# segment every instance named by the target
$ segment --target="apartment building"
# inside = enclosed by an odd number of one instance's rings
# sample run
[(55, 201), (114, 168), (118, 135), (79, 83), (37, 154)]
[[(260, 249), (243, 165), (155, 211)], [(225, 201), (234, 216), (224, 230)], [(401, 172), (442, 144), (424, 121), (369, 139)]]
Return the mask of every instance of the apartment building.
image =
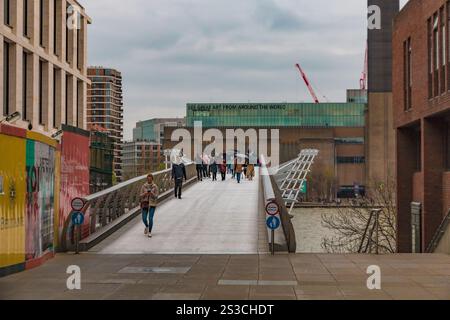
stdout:
[(24, 128), (30, 129), (49, 135), (59, 130), (63, 124), (86, 129), (86, 97), (89, 80), (87, 76), (87, 29), (92, 20), (86, 14), (84, 9), (76, 0), (2, 0), (0, 11), (0, 97), (2, 104), (0, 119), (19, 111), (21, 117), (14, 125)]
[(107, 131), (109, 136), (113, 139), (114, 145), (114, 155), (113, 164), (115, 177), (117, 182), (122, 182), (122, 159), (123, 137), (123, 106), (122, 83), (122, 73), (114, 69), (101, 67), (88, 67), (88, 76), (92, 84), (88, 86), (87, 115), (87, 120), (88, 128), (97, 125), (103, 127)]

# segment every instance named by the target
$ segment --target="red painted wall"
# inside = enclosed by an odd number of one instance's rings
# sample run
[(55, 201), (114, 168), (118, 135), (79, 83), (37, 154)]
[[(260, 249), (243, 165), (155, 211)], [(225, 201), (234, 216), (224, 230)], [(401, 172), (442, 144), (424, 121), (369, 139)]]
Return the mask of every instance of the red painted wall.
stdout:
[[(65, 223), (71, 211), (71, 200), (76, 197), (83, 197), (89, 195), (89, 161), (90, 157), (89, 148), (89, 135), (81, 134), (77, 132), (64, 131), (61, 142), (61, 187), (60, 198), (59, 221), (59, 234), (60, 238)], [(83, 236), (89, 231), (88, 224), (89, 218), (87, 215), (82, 229), (83, 231)]]

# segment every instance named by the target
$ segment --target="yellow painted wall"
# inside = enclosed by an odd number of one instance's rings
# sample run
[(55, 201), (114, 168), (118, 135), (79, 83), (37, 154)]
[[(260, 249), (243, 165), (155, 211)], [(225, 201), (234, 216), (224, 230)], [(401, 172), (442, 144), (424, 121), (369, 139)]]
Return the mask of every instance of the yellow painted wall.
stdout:
[[(26, 139), (0, 134), (0, 175), (3, 179), (3, 194), (0, 194), (0, 268), (3, 267), (25, 262), (25, 220), (26, 186), (25, 163)], [(15, 197), (11, 197), (10, 192), (12, 188), (15, 190)]]

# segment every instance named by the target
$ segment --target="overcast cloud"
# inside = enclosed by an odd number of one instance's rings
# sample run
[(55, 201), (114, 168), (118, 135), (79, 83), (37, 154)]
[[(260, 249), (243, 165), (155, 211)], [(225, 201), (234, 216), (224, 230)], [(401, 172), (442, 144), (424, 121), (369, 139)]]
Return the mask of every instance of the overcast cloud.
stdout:
[(124, 118), (125, 140), (131, 139), (131, 131), (137, 121), (158, 117), (184, 117), (186, 102), (311, 102), (311, 97), (293, 65), (298, 62), (302, 65), (316, 89), (321, 101), (344, 101), (346, 88), (358, 88), (360, 75), (363, 68), (366, 36), (366, 0), (360, 0), (126, 0), (79, 0), (93, 21), (89, 28), (88, 64), (119, 69), (123, 74), (124, 94)]

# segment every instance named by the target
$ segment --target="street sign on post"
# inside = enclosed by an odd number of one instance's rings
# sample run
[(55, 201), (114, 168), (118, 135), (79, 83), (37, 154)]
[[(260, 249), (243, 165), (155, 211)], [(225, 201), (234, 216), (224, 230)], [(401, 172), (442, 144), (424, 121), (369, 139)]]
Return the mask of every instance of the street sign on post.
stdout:
[(279, 228), (281, 223), (279, 218), (275, 216), (271, 216), (267, 219), (266, 223), (269, 229), (274, 230), (278, 229)]
[(78, 226), (83, 224), (84, 220), (84, 214), (81, 212), (76, 211), (72, 213), (72, 220), (73, 224)]
[(71, 218), (73, 225), (74, 223), (74, 228), (76, 247), (76, 254), (79, 254), (79, 244), (80, 228), (84, 221), (84, 215), (83, 213), (78, 211), (73, 211), (72, 214)]
[(72, 210), (77, 211), (81, 211), (84, 207), (85, 205), (85, 201), (81, 198), (74, 198), (71, 203)]
[(266, 223), (268, 227), (271, 231), (271, 252), (273, 256), (275, 251), (274, 244), (274, 231), (280, 227), (281, 222), (279, 218), (277, 216), (273, 215), (273, 216), (268, 217)]
[(278, 204), (274, 201), (272, 201), (267, 204), (265, 209), (267, 214), (271, 216), (275, 216), (275, 215), (279, 214), (280, 209)]

